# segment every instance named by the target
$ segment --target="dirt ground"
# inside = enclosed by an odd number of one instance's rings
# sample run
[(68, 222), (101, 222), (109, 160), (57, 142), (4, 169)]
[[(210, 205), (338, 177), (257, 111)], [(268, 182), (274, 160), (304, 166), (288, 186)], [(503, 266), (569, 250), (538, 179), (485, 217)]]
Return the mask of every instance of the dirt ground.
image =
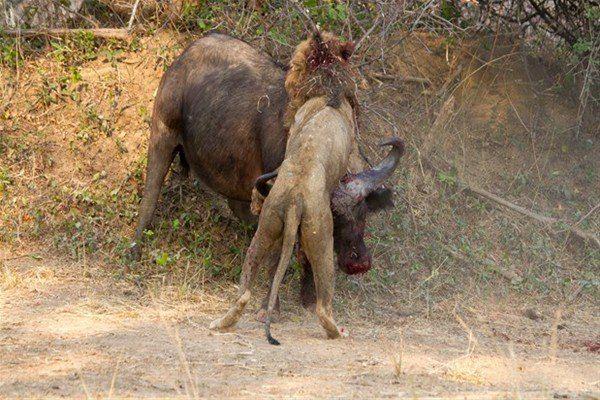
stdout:
[[(272, 332), (283, 342), (279, 348), (266, 343), (261, 326), (248, 311), (236, 330), (229, 333), (215, 333), (206, 329), (210, 320), (225, 309), (232, 292), (208, 290), (192, 302), (170, 300), (167, 292), (147, 296), (133, 285), (104, 278), (102, 270), (89, 265), (72, 264), (58, 259), (39, 261), (23, 257), (4, 262), (3, 275), (9, 289), (0, 293), (0, 398), (41, 398), (56, 397), (117, 398), (121, 397), (254, 398), (485, 398), (498, 399), (569, 398), (592, 399), (600, 395), (599, 357), (589, 332), (599, 332), (598, 321), (583, 311), (564, 314), (558, 322), (551, 313), (552, 307), (538, 309), (538, 316), (528, 318), (514, 305), (470, 305), (474, 309), (486, 308), (487, 318), (478, 319), (471, 314), (455, 315), (454, 320), (416, 314), (411, 316), (399, 309), (396, 315), (369, 321), (343, 317), (340, 321), (349, 333), (349, 338), (328, 341), (312, 314), (294, 306), (291, 298), (284, 302), (282, 322), (275, 324)], [(596, 321), (578, 332), (582, 320)], [(4, 250), (2, 259), (15, 258)]]
[[(228, 215), (222, 200), (173, 173), (165, 186), (152, 230), (147, 232), (145, 258), (134, 266), (126, 260), (143, 185), (152, 101), (163, 70), (191, 39), (166, 31), (126, 44), (88, 42), (82, 38), (53, 42), (53, 49), (31, 54), (19, 69), (0, 68), (0, 272), (0, 398), (137, 398), (141, 397), (230, 398), (315, 398), (600, 399), (599, 249), (570, 239), (561, 226), (544, 226), (478, 198), (469, 197), (454, 181), (459, 178), (539, 213), (595, 233), (600, 232), (600, 156), (600, 140), (591, 133), (576, 139), (572, 133), (576, 104), (546, 65), (507, 46), (463, 44), (452, 46), (442, 37), (413, 36), (388, 55), (385, 67), (390, 76), (427, 77), (428, 84), (381, 79), (365, 70), (365, 88), (361, 93), (363, 146), (373, 161), (381, 158), (378, 140), (393, 133), (403, 136), (410, 147), (390, 185), (396, 192), (396, 208), (369, 220), (367, 243), (373, 254), (375, 268), (359, 278), (337, 277), (334, 303), (336, 319), (350, 335), (343, 340), (327, 340), (314, 315), (298, 306), (297, 275), (287, 279), (282, 290), (282, 319), (271, 328), (281, 347), (270, 346), (253, 315), (265, 291), (262, 286), (235, 331), (221, 334), (207, 330), (209, 322), (228, 308), (251, 233)], [(444, 174), (427, 171), (422, 155), (453, 167)], [(452, 117), (435, 129), (438, 114), (454, 98)]]

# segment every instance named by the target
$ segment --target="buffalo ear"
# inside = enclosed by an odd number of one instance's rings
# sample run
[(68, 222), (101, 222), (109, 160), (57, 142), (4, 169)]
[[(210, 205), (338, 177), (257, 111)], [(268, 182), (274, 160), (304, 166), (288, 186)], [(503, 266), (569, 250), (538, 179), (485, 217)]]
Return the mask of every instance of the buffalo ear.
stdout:
[(375, 212), (381, 210), (392, 208), (394, 207), (393, 194), (391, 190), (387, 188), (380, 187), (369, 193), (365, 199), (369, 212)]
[(255, 183), (255, 187), (260, 194), (264, 197), (267, 197), (272, 187), (273, 186), (268, 184), (268, 181), (276, 177), (277, 177), (278, 173), (276, 170), (272, 172), (259, 176), (256, 180)]

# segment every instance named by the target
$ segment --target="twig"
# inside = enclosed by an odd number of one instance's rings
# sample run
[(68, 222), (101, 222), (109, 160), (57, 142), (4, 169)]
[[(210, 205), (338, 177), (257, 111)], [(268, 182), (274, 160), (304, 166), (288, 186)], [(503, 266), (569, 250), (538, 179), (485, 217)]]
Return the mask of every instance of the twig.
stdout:
[(457, 68), (452, 72), (448, 78), (447, 78), (439, 91), (440, 96), (444, 96), (447, 92), (448, 88), (454, 81), (462, 72), (463, 68), (463, 64), (459, 64)]
[(355, 26), (356, 26), (360, 29), (363, 34), (366, 32), (359, 21), (356, 17), (354, 13), (350, 12), (349, 14), (352, 19), (354, 22)]
[(376, 19), (373, 23), (370, 29), (366, 31), (362, 37), (360, 38), (355, 47), (355, 51), (358, 51), (365, 39), (367, 39), (370, 35), (375, 29), (379, 23), (381, 19), (382, 14), (379, 14)]
[(492, 64), (500, 60), (514, 55), (518, 53), (514, 52), (513, 52), (511, 53), (505, 54), (496, 58), (486, 62), (470, 73), (458, 83), (454, 89), (450, 94), (452, 96), (464, 82), (465, 82), (472, 76), (487, 66)]
[(294, 8), (302, 15), (303, 15), (310, 26), (311, 29), (313, 33), (318, 32), (319, 30), (317, 26), (312, 19), (306, 12), (297, 2), (296, 0), (289, 0), (289, 4), (290, 2)]
[[(523, 278), (512, 269), (508, 269), (503, 266), (499, 263), (492, 257), (484, 259), (484, 261), (489, 263), (493, 270), (495, 272), (513, 284), (519, 283), (523, 281)], [(465, 266), (469, 267), (473, 270), (473, 261), (469, 260), (466, 256), (459, 252), (454, 250), (449, 246), (441, 244), (441, 246), (449, 255), (465, 264)]]
[(384, 80), (397, 80), (402, 82), (419, 83), (430, 85), (433, 83), (427, 78), (408, 76), (404, 76), (388, 74), (378, 73), (367, 73), (368, 76), (374, 78)]
[(595, 74), (596, 58), (596, 54), (600, 48), (600, 40), (596, 40), (588, 59), (588, 64), (585, 73), (581, 91), (579, 97), (579, 102), (577, 116), (576, 130), (575, 134), (576, 138), (579, 138), (584, 124), (584, 117), (590, 95), (590, 88), (594, 82), (592, 78)]
[(42, 28), (40, 29), (5, 30), (4, 34), (11, 36), (33, 37), (40, 36), (57, 36), (77, 34), (81, 32), (90, 33), (97, 37), (106, 38), (120, 39), (124, 40), (129, 38), (129, 32), (125, 29), (102, 28), (92, 29), (77, 29), (55, 28)]
[(578, 221), (574, 224), (574, 226), (578, 226), (580, 224), (597, 210), (600, 208), (600, 203), (599, 203), (594, 207), (585, 215)]
[(139, 4), (140, 0), (136, 0), (135, 4), (134, 4), (130, 18), (128, 23), (127, 30), (130, 31), (132, 29), (136, 14)]
[(561, 304), (555, 312), (555, 317), (551, 329), (550, 333), (549, 356), (552, 363), (556, 363), (557, 352), (558, 346), (558, 327), (560, 323), (562, 316), (563, 311), (563, 307)]
[(28, 253), (20, 255), (11, 257), (0, 259), (0, 262), (12, 261), (23, 258), (32, 256), (35, 253)]

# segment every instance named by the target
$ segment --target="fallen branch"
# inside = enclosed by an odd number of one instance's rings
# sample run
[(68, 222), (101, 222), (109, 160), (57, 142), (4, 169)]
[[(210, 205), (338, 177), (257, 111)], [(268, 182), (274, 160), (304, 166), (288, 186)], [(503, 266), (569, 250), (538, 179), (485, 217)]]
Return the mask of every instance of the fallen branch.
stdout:
[[(471, 186), (457, 178), (455, 180), (458, 187), (468, 194), (489, 200), (497, 204), (499, 204), (516, 212), (531, 218), (547, 226), (558, 224), (565, 228), (563, 229), (569, 232), (581, 240), (590, 243), (600, 249), (600, 239), (592, 233), (568, 224), (556, 218), (544, 216), (513, 203), (494, 194), (483, 189)], [(433, 164), (433, 162), (426, 157), (423, 157), (423, 164), (436, 173), (442, 173), (447, 172)]]
[[(570, 225), (559, 219), (542, 215), (513, 203), (494, 194), (485, 190), (470, 185), (456, 177), (455, 181), (458, 187), (466, 193), (475, 197), (482, 198), (500, 205), (533, 219), (538, 222), (542, 223), (547, 228), (553, 225), (559, 225), (579, 239), (590, 244), (595, 246), (600, 249), (600, 239), (592, 233), (579, 228), (576, 225), (588, 216), (587, 215), (574, 225)], [(435, 135), (436, 131), (440, 131), (450, 119), (453, 113), (454, 105), (454, 97), (450, 96), (443, 105), (440, 110), (437, 117), (428, 133), (422, 152), (417, 149), (420, 164), (428, 168), (437, 174), (442, 173), (448, 173), (449, 163), (443, 159), (440, 161), (447, 165), (448, 168), (441, 168), (435, 165), (429, 157), (431, 138)], [(558, 233), (553, 230), (550, 230), (553, 234)], [(590, 215), (596, 208), (589, 212)]]
[(95, 29), (77, 29), (55, 28), (44, 28), (42, 29), (33, 29), (7, 30), (3, 31), (3, 34), (10, 36), (32, 37), (43, 36), (59, 36), (70, 35), (80, 33), (90, 33), (95, 36), (102, 38), (119, 39), (124, 40), (130, 37), (128, 29), (99, 28)]
[[(513, 284), (517, 284), (523, 281), (523, 278), (519, 275), (512, 269), (508, 269), (503, 266), (490, 258), (486, 258), (483, 263), (487, 263), (492, 269), (492, 270)], [(461, 253), (452, 249), (451, 247), (441, 243), (441, 246), (449, 255), (465, 264), (467, 266), (472, 266), (474, 260), (470, 260), (465, 256)]]

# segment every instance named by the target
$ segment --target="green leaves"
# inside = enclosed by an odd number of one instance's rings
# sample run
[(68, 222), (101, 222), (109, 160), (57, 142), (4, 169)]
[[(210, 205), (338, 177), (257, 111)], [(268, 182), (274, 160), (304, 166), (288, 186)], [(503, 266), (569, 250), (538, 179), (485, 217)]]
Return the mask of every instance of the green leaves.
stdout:
[(22, 60), (17, 50), (17, 44), (15, 39), (7, 37), (1, 36), (2, 32), (0, 28), (0, 63), (7, 65), (11, 68), (15, 68), (22, 65)]
[(456, 185), (456, 176), (452, 173), (443, 172), (439, 172), (438, 175), (438, 180), (443, 183), (445, 183), (451, 185)]
[(315, 0), (305, 0), (303, 3), (304, 8), (307, 9), (310, 15), (319, 26), (328, 30), (339, 32), (343, 31), (342, 27), (349, 15), (349, 11), (346, 3), (344, 2), (328, 1), (321, 4)]
[(343, 21), (348, 18), (348, 14), (345, 3), (339, 3), (337, 4), (327, 4), (327, 15), (330, 21)]
[(221, 9), (221, 5), (215, 2), (184, 2), (181, 14), (181, 20), (187, 28), (192, 30), (196, 28), (201, 31), (205, 31), (211, 29), (217, 19), (215, 12)]
[(452, 2), (447, 0), (442, 0), (441, 5), (441, 16), (448, 21), (452, 21), (460, 17), (460, 13)]
[(593, 42), (591, 40), (587, 40), (579, 39), (573, 46), (573, 51), (578, 54), (583, 54), (587, 53), (591, 50), (593, 46)]
[(0, 195), (2, 195), (6, 188), (11, 184), (12, 184), (12, 180), (9, 175), (8, 170), (6, 170), (0, 169)]
[(600, 7), (598, 6), (590, 6), (586, 11), (586, 16), (589, 20), (593, 22), (596, 21), (596, 24), (600, 19)]

